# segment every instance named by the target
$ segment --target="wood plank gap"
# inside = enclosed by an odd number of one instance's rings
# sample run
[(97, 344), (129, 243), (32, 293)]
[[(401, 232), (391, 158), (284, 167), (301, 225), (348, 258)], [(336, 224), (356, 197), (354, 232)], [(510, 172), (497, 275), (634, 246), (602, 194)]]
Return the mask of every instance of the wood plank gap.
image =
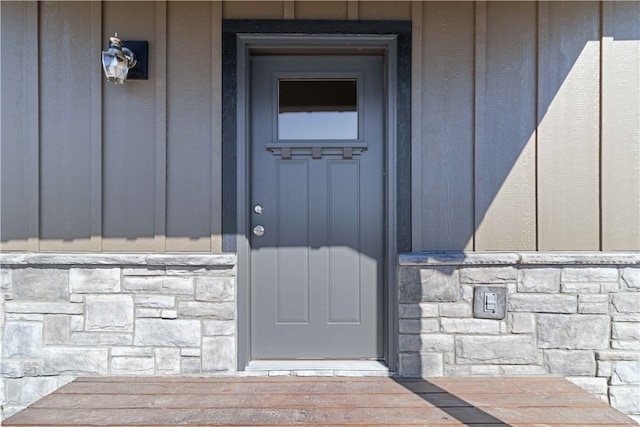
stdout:
[(411, 105), (411, 160), (412, 210), (412, 250), (415, 252), (423, 250), (423, 204), (422, 143), (422, 132), (423, 80), (423, 2), (413, 1), (411, 5), (412, 35), (412, 82)]
[(223, 14), (222, 1), (213, 1), (211, 5), (211, 27), (212, 47), (211, 64), (212, 116), (211, 177), (211, 221), (210, 252), (215, 253), (222, 252), (221, 208), (222, 204), (222, 84), (222, 33), (221, 29)]
[(487, 52), (486, 48), (487, 42), (487, 6), (485, 1), (480, 1), (475, 3), (475, 63), (474, 72), (475, 76), (474, 83), (474, 141), (472, 147), (473, 168), (472, 181), (473, 194), (472, 192), (473, 220), (474, 228), (472, 245), (474, 251), (478, 249), (477, 232), (479, 226), (478, 219), (484, 216), (478, 214), (477, 209), (476, 197), (477, 189), (477, 171), (480, 170), (477, 164), (476, 152), (478, 151), (478, 145), (484, 146), (486, 143), (485, 137), (486, 129), (485, 117), (486, 95), (486, 58)]
[(26, 20), (23, 39), (27, 41), (24, 47), (26, 59), (23, 70), (26, 101), (26, 106), (23, 135), (27, 135), (26, 164), (26, 192), (28, 216), (27, 221), (27, 251), (38, 251), (40, 244), (39, 238), (40, 208), (39, 204), (40, 196), (40, 126), (39, 103), (39, 25), (40, 3), (34, 2), (29, 2), (25, 4), (26, 10)]
[(156, 121), (155, 128), (156, 141), (155, 152), (155, 226), (154, 249), (159, 252), (165, 252), (166, 246), (166, 234), (167, 160), (167, 90), (166, 79), (167, 57), (167, 10), (166, 1), (156, 3), (155, 30), (155, 44), (156, 50), (155, 61), (156, 65), (155, 86), (155, 117)]
[[(95, 60), (92, 64), (91, 91), (91, 182), (90, 221), (91, 227), (90, 250), (97, 252), (102, 251), (102, 168), (102, 148), (103, 144), (102, 133), (102, 95), (103, 73), (99, 62)], [(97, 52), (102, 51), (102, 2), (91, 2), (91, 41), (92, 51)]]

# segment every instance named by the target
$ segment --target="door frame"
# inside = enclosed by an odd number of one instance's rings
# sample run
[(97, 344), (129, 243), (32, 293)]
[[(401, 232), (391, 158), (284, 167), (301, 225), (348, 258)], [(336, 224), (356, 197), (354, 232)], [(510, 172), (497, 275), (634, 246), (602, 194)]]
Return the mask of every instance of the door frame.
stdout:
[[(223, 162), (235, 160), (235, 173), (231, 176), (223, 171), (223, 192), (227, 191), (226, 201), (235, 203), (235, 224), (231, 224), (227, 214), (227, 232), (235, 229), (236, 233), (226, 233), (223, 237), (223, 249), (238, 252), (237, 275), (237, 370), (242, 371), (246, 370), (251, 359), (250, 278), (250, 224), (249, 220), (251, 171), (250, 140), (250, 93), (248, 89), (250, 80), (250, 58), (252, 54), (325, 53), (358, 53), (364, 50), (384, 57), (385, 145), (384, 151), (385, 197), (384, 213), (385, 221), (385, 231), (383, 289), (383, 322), (384, 362), (391, 372), (397, 372), (398, 354), (397, 253), (411, 247), (410, 231), (399, 238), (397, 225), (410, 224), (411, 207), (407, 205), (407, 196), (401, 197), (404, 203), (399, 203), (398, 189), (410, 192), (410, 170), (405, 178), (398, 175), (397, 165), (401, 163), (403, 171), (410, 161), (410, 134), (406, 135), (399, 129), (398, 116), (399, 99), (398, 58), (398, 33), (342, 33), (312, 32), (317, 22), (296, 21), (296, 26), (308, 28), (306, 35), (285, 30), (278, 31), (277, 27), (286, 28), (286, 21), (265, 21), (267, 25), (277, 23), (275, 31), (263, 32), (229, 30), (238, 28), (239, 21), (224, 21), (223, 26), (223, 37), (228, 36), (226, 45), (234, 44), (231, 55), (236, 61), (224, 61), (229, 58), (223, 53), (223, 113), (233, 107), (235, 118), (235, 129), (228, 129), (234, 124), (223, 119), (223, 131), (233, 135), (223, 135)], [(235, 157), (228, 148), (225, 156), (224, 140), (234, 139)], [(408, 213), (408, 220), (399, 220), (397, 209), (399, 205)], [(253, 30), (260, 26), (256, 21), (246, 21), (246, 28)], [(233, 192), (224, 181), (224, 176), (235, 180)], [(398, 151), (398, 137), (405, 135), (403, 143), (404, 149)], [(235, 76), (225, 78), (225, 71), (234, 72)], [(406, 134), (410, 126), (403, 121), (403, 129)], [(397, 28), (399, 21), (393, 21), (391, 28)], [(400, 22), (402, 28), (406, 29), (406, 22)], [(408, 92), (403, 91), (405, 98), (409, 98)], [(404, 103), (410, 104), (410, 99), (404, 99)], [(405, 159), (399, 163), (399, 156)]]

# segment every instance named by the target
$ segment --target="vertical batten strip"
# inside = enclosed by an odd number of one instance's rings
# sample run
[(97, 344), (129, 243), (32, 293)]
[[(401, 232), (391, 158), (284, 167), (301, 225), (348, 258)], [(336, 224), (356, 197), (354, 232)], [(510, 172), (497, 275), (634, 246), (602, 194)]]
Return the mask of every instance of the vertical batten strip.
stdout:
[(295, 17), (295, 1), (293, 0), (284, 0), (283, 5), (283, 19), (294, 19)]
[(486, 114), (486, 60), (487, 30), (486, 26), (487, 16), (487, 6), (485, 1), (476, 2), (475, 9), (475, 63), (474, 72), (475, 76), (474, 85), (474, 142), (472, 146), (473, 169), (472, 180), (472, 188), (473, 186), (472, 198), (474, 231), (473, 242), (473, 250), (476, 250), (477, 242), (477, 233), (479, 226), (478, 219), (483, 215), (478, 215), (476, 199), (477, 190), (477, 178), (476, 174), (479, 169), (476, 156), (477, 146), (485, 146), (486, 124), (485, 120)]
[(412, 35), (412, 78), (411, 125), (412, 179), (412, 251), (423, 251), (422, 221), (424, 220), (423, 209), (422, 142), (422, 105), (423, 101), (422, 94), (422, 83), (423, 17), (423, 2), (413, 1), (411, 5)]
[(542, 64), (545, 62), (542, 57), (542, 51), (543, 47), (548, 45), (549, 21), (549, 3), (537, 1), (537, 6), (537, 35), (536, 58), (537, 64), (536, 83), (536, 149), (535, 153), (536, 161), (536, 175), (535, 180), (536, 194), (536, 250), (540, 251), (544, 244), (542, 243), (541, 220), (542, 211), (541, 200), (541, 178), (540, 161), (541, 157), (540, 142), (540, 131), (542, 119), (546, 109), (542, 107), (541, 80), (543, 73)]
[(358, 1), (360, 0), (347, 0), (347, 19), (350, 20), (358, 20), (359, 6)]
[(222, 82), (222, 33), (221, 28), (223, 16), (222, 1), (216, 1), (211, 4), (212, 65), (211, 63), (212, 110), (212, 166), (211, 177), (212, 181), (211, 206), (211, 252), (222, 252), (222, 245), (221, 214), (222, 198)]
[[(92, 74), (91, 79), (91, 167), (91, 226), (90, 251), (102, 251), (102, 245), (102, 87), (103, 75), (100, 62), (96, 60), (92, 62), (91, 70)], [(91, 2), (91, 40), (92, 52), (102, 52), (102, 2)]]
[(155, 156), (155, 228), (154, 249), (159, 252), (164, 252), (166, 247), (166, 205), (167, 187), (166, 183), (167, 169), (167, 131), (166, 127), (167, 97), (166, 73), (167, 63), (167, 40), (166, 36), (167, 20), (167, 9), (166, 2), (157, 2), (156, 6), (155, 41), (156, 46), (155, 59), (156, 66), (155, 81), (155, 98), (156, 105), (155, 118), (156, 122), (155, 131), (156, 139)]
[(26, 24), (24, 28), (25, 52), (29, 52), (26, 56), (24, 72), (24, 81), (26, 97), (26, 118), (24, 122), (26, 128), (23, 134), (28, 135), (27, 142), (26, 192), (28, 212), (28, 227), (27, 250), (32, 251), (39, 251), (39, 224), (40, 218), (39, 213), (40, 209), (39, 205), (40, 133), (39, 100), (39, 66), (38, 62), (39, 56), (39, 3), (25, 3), (26, 13)]

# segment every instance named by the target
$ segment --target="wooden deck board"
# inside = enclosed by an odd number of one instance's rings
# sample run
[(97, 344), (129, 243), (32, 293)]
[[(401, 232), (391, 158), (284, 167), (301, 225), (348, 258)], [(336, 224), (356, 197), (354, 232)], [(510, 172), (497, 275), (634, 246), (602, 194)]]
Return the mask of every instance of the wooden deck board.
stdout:
[(399, 381), (387, 378), (266, 377), (254, 378), (216, 378), (110, 377), (106, 378), (81, 378), (65, 386), (5, 421), (3, 426), (121, 426), (130, 425), (163, 426), (177, 425), (200, 426), (364, 426), (426, 426), (515, 427), (628, 426), (637, 424), (605, 403), (562, 378), (441, 378)]

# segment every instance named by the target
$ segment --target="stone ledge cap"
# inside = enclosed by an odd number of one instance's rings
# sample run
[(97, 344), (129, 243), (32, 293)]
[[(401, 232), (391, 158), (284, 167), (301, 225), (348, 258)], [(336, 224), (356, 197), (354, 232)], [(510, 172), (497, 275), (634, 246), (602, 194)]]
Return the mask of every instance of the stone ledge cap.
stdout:
[(640, 265), (640, 251), (633, 252), (494, 252), (488, 253), (466, 252), (428, 252), (402, 253), (398, 255), (399, 266), (432, 266), (463, 265), (476, 266), (511, 265)]
[(218, 267), (223, 266), (232, 267), (236, 265), (237, 257), (235, 253), (215, 254), (149, 254), (127, 253), (5, 253), (0, 253), (0, 265), (99, 265), (103, 266), (107, 265), (172, 266), (214, 266)]

